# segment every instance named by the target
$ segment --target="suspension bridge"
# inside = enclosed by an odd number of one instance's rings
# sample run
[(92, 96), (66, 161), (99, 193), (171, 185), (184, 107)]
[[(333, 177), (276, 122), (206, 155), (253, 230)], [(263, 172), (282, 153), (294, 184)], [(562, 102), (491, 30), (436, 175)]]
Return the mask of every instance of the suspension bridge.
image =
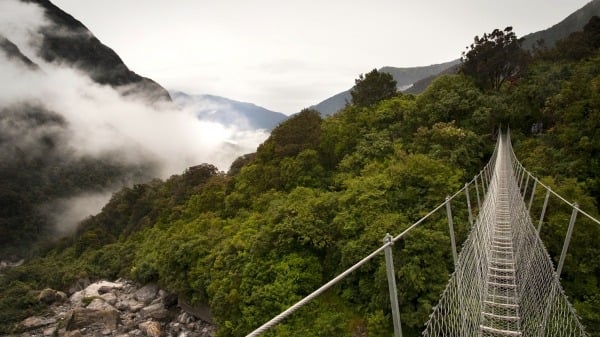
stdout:
[[(512, 148), (509, 133), (499, 135), (493, 155), (485, 168), (460, 190), (397, 236), (386, 235), (383, 245), (364, 258), (312, 293), (252, 332), (247, 337), (259, 336), (279, 323), (300, 308), (323, 293), (366, 263), (383, 252), (385, 256), (393, 324), (395, 337), (402, 337), (402, 329), (392, 251), (393, 244), (438, 211), (446, 208), (454, 266), (454, 271), (438, 303), (433, 310), (423, 332), (424, 337), (451, 336), (479, 336), (483, 337), (500, 336), (587, 336), (584, 328), (561, 287), (560, 278), (578, 213), (599, 224), (598, 220), (557, 194), (526, 170), (518, 160)], [(560, 257), (556, 269), (539, 235), (551, 194), (572, 208), (572, 212)], [(452, 212), (452, 202), (463, 194), (466, 198), (471, 230), (459, 254), (457, 253)], [(537, 229), (530, 216), (531, 207), (537, 189), (546, 191)], [(476, 219), (473, 213), (470, 193), (475, 190), (478, 213)], [(531, 181), (528, 201), (525, 198)]]

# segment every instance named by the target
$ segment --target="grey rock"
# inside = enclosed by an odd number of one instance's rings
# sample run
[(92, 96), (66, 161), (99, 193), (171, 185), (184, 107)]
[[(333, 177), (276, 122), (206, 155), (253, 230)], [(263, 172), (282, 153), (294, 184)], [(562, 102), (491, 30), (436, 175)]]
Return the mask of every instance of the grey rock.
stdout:
[[(176, 308), (176, 295), (160, 289), (155, 285), (148, 285), (138, 290), (133, 282), (125, 280), (118, 280), (114, 282), (102, 281), (89, 284), (72, 296), (72, 301), (54, 302), (49, 308), (54, 312), (54, 316), (42, 317), (30, 317), (21, 324), (21, 337), (51, 337), (55, 336), (66, 337), (109, 337), (113, 336), (122, 337), (144, 337), (151, 336), (174, 337), (210, 337), (215, 335), (215, 326), (195, 315), (196, 307), (186, 312), (186, 307)], [(42, 298), (50, 298), (59, 293), (48, 288)], [(89, 304), (85, 299), (92, 300)]]
[(143, 302), (139, 302), (135, 300), (130, 300), (127, 304), (129, 308), (129, 311), (134, 312), (134, 313), (140, 311), (145, 305)]
[(106, 292), (108, 293), (101, 294), (100, 298), (101, 298), (107, 303), (113, 306), (117, 303), (117, 297), (114, 293), (110, 292)]
[(94, 310), (114, 310), (115, 308), (108, 303), (107, 303), (101, 298), (95, 298), (86, 308)]
[(42, 290), (38, 296), (38, 300), (41, 302), (48, 304), (52, 304), (56, 302), (62, 302), (66, 300), (67, 298), (66, 294), (62, 292), (54, 290), (54, 289), (47, 288), (43, 290)]
[(186, 312), (184, 312), (180, 314), (178, 318), (178, 321), (183, 324), (188, 324), (194, 321), (194, 319), (191, 315)]
[(150, 337), (162, 337), (164, 336), (164, 332), (162, 327), (159, 322), (153, 321), (147, 321), (139, 324), (139, 329), (146, 335)]
[(101, 326), (105, 328), (116, 330), (119, 319), (119, 315), (117, 309), (98, 310), (87, 308), (77, 308), (70, 311), (65, 318), (66, 331), (72, 331), (89, 327), (94, 325), (97, 326)]
[(129, 336), (142, 336), (144, 334), (140, 329), (136, 329), (134, 330), (133, 330), (129, 332)]
[(135, 292), (134, 297), (137, 300), (147, 305), (151, 303), (156, 297), (159, 289), (157, 285), (155, 284), (147, 284)]
[(71, 331), (66, 331), (64, 335), (64, 337), (82, 337), (82, 334), (80, 330), (78, 329)]
[(100, 295), (110, 293), (114, 288), (110, 286), (106, 285), (103, 285), (98, 288), (98, 292)]
[(140, 314), (145, 318), (152, 318), (158, 320), (162, 320), (166, 319), (169, 315), (169, 314), (168, 310), (164, 307), (163, 303), (159, 302), (143, 308), (140, 310)]
[(52, 324), (56, 323), (57, 320), (54, 318), (49, 318), (43, 317), (33, 316), (24, 320), (21, 324), (22, 328), (25, 330), (30, 330), (40, 328)]
[(55, 333), (57, 329), (56, 327), (51, 327), (43, 330), (43, 335), (46, 337), (53, 336)]
[(121, 311), (127, 311), (129, 310), (129, 306), (128, 302), (119, 301), (114, 305), (116, 309), (120, 310)]
[(68, 293), (71, 295), (86, 288), (86, 287), (90, 285), (90, 280), (87, 278), (82, 278), (77, 281), (69, 288)]

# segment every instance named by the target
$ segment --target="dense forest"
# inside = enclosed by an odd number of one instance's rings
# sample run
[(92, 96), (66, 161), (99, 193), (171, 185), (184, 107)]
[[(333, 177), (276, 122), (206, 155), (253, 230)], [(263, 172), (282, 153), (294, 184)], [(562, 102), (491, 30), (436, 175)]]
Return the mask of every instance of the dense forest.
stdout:
[[(583, 29), (547, 49), (541, 44), (532, 52), (526, 52), (510, 27), (477, 37), (463, 57), (461, 73), (441, 76), (421, 95), (389, 93), (391, 79), (375, 70), (357, 79), (350, 104), (339, 113), (324, 119), (316, 112), (306, 109), (279, 125), (255, 153), (240, 157), (226, 174), (209, 164), (195, 166), (164, 181), (156, 180), (126, 188), (115, 194), (101, 212), (83, 222), (75, 235), (63, 239), (32, 257), (25, 265), (7, 270), (0, 278), (0, 333), (12, 332), (20, 320), (46, 309), (30, 292), (47, 287), (66, 289), (80, 278), (92, 279), (126, 277), (142, 283), (156, 282), (191, 302), (209, 305), (221, 336), (243, 336), (379, 247), (386, 233), (399, 233), (469, 181), (489, 159), (500, 126), (510, 126), (516, 154), (528, 169), (567, 199), (579, 202), (581, 208), (596, 216), (600, 192), (600, 18), (594, 17)], [(385, 267), (377, 258), (275, 328), (268, 336), (389, 336), (392, 332)], [(394, 246), (401, 316), (405, 336), (419, 336), (451, 273), (452, 261), (445, 214), (441, 214)], [(591, 336), (600, 336), (600, 247), (598, 226), (581, 218), (576, 229), (562, 277), (563, 287)], [(540, 233), (553, 258), (559, 255), (571, 210), (555, 201)], [(469, 230), (464, 207), (457, 206), (454, 210), (459, 240), (464, 240)]]

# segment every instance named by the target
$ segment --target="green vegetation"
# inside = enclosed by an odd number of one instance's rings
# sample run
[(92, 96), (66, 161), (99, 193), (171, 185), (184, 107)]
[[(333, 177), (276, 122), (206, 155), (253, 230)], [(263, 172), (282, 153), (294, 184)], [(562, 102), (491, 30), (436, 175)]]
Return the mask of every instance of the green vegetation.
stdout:
[[(305, 110), (281, 124), (253, 155), (240, 158), (226, 175), (207, 163), (190, 169), (165, 181), (157, 180), (122, 190), (114, 196), (101, 213), (84, 222), (75, 236), (62, 240), (35, 259), (0, 276), (0, 332), (10, 331), (14, 323), (43, 308), (24, 294), (48, 286), (63, 290), (80, 277), (101, 278), (130, 277), (142, 282), (154, 281), (195, 303), (208, 303), (219, 327), (218, 336), (243, 336), (380, 246), (385, 233), (399, 233), (461, 187), (486, 163), (494, 144), (493, 136), (499, 125), (510, 125), (516, 152), (526, 166), (558, 192), (595, 215), (600, 197), (599, 137), (600, 105), (600, 50), (577, 59), (560, 53), (560, 48), (532, 55), (526, 70), (492, 90), (468, 73), (440, 77), (422, 95), (393, 95), (368, 104), (351, 104), (334, 116), (323, 119), (315, 111)], [(380, 257), (369, 263), (266, 335), (276, 336), (389, 336), (392, 330), (384, 265)], [(405, 336), (419, 335), (453, 268), (445, 214), (440, 214), (395, 245), (399, 298)], [(592, 336), (600, 336), (600, 261), (599, 226), (580, 218), (562, 276), (564, 288)], [(559, 256), (571, 209), (553, 204), (541, 234), (553, 258)], [(462, 240), (469, 230), (463, 206), (455, 205), (456, 230)]]
[(365, 75), (360, 74), (358, 79), (355, 80), (355, 86), (350, 91), (352, 104), (357, 106), (366, 107), (372, 106), (382, 100), (391, 98), (397, 93), (397, 83), (391, 74), (384, 72), (380, 72), (376, 69), (374, 69)]
[(65, 198), (91, 191), (100, 191), (131, 180), (142, 179), (152, 173), (151, 165), (137, 165), (118, 163), (111, 159), (109, 153), (103, 158), (95, 158), (78, 155), (76, 150), (67, 145), (69, 134), (67, 122), (59, 115), (36, 105), (25, 104), (0, 109), (0, 259), (12, 255), (28, 256), (33, 249), (32, 244), (38, 247), (45, 245), (44, 241), (56, 236), (54, 225), (42, 208), (61, 198)]
[(521, 48), (522, 40), (518, 39), (511, 27), (506, 27), (503, 31), (496, 29), (489, 34), (485, 33), (481, 38), (477, 36), (474, 39), (474, 43), (470, 45), (468, 51), (463, 53), (462, 61), (463, 63), (462, 71), (467, 75), (474, 78), (478, 85), (486, 89), (499, 90), (504, 82), (509, 79), (517, 76), (524, 71), (524, 67), (527, 61), (528, 54)]

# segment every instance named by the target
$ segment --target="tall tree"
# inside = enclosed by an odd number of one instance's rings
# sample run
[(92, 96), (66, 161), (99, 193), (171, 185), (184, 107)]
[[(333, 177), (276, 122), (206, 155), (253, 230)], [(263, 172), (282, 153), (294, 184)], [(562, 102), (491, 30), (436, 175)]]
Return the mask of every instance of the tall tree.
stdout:
[(502, 30), (496, 29), (490, 34), (485, 33), (482, 38), (475, 36), (474, 41), (463, 54), (461, 59), (462, 63), (462, 72), (467, 75), (473, 77), (478, 86), (485, 89), (499, 90), (503, 83), (510, 78), (514, 78), (520, 75), (526, 66), (528, 55), (521, 47), (523, 39), (518, 39), (511, 26)]
[(379, 101), (393, 97), (397, 91), (397, 83), (393, 78), (391, 74), (383, 72), (380, 72), (376, 69), (374, 69), (365, 75), (360, 74), (358, 79), (355, 80), (355, 86), (351, 89), (352, 103), (353, 105), (366, 107), (371, 106)]

